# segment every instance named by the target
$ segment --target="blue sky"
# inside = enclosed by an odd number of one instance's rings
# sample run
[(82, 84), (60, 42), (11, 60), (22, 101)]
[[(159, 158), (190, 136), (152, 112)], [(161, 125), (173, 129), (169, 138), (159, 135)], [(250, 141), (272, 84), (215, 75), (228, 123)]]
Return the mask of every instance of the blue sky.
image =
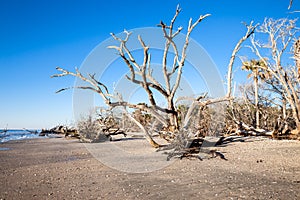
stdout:
[[(235, 44), (243, 34), (245, 29), (241, 23), (250, 21), (261, 22), (266, 17), (280, 18), (285, 17), (297, 18), (299, 14), (288, 14), (287, 8), (290, 0), (254, 0), (250, 1), (230, 0), (225, 1), (211, 0), (186, 0), (182, 1), (170, 0), (161, 1), (156, 0), (146, 1), (128, 0), (124, 1), (118, 0), (112, 1), (91, 0), (0, 0), (0, 95), (0, 128), (5, 127), (7, 123), (9, 128), (49, 128), (60, 123), (73, 123), (72, 98), (72, 90), (55, 95), (55, 91), (63, 87), (73, 86), (75, 78), (51, 79), (50, 76), (56, 72), (55, 67), (59, 66), (72, 70), (75, 66), (79, 67), (91, 50), (98, 44), (109, 37), (111, 32), (118, 33), (126, 29), (156, 26), (162, 20), (166, 22), (172, 18), (177, 4), (181, 4), (182, 12), (177, 21), (177, 25), (186, 26), (189, 18), (196, 18), (201, 14), (211, 13), (213, 15), (198, 26), (191, 36), (204, 47), (216, 64), (222, 76), (225, 76), (227, 64), (232, 50)], [(293, 9), (300, 9), (299, 1), (294, 1)]]

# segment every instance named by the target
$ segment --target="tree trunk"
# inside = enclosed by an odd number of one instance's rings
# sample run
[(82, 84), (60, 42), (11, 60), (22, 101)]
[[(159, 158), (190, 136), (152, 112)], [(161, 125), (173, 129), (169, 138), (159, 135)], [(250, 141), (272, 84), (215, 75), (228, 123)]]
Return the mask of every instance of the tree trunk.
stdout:
[(286, 100), (283, 96), (282, 103), (282, 115), (283, 119), (286, 119), (287, 116), (286, 111)]
[(173, 101), (169, 99), (168, 102), (169, 100), (168, 105), (168, 109), (174, 111), (174, 113), (172, 113), (168, 114), (169, 120), (169, 128), (171, 132), (175, 132), (174, 131), (179, 129), (178, 119), (178, 115), (175, 108)]
[(255, 117), (256, 121), (255, 119), (256, 122), (255, 127), (258, 128), (259, 128), (260, 124), (259, 113), (258, 95), (258, 76), (257, 71), (255, 71), (254, 78), (254, 86), (255, 92), (254, 90), (255, 96), (255, 112), (256, 118)]
[(125, 113), (129, 119), (130, 119), (135, 123), (136, 123), (137, 126), (141, 128), (141, 129), (144, 133), (147, 140), (150, 144), (152, 147), (157, 148), (161, 146), (161, 145), (156, 142), (152, 137), (148, 130), (137, 120), (133, 117), (126, 111), (125, 112)]

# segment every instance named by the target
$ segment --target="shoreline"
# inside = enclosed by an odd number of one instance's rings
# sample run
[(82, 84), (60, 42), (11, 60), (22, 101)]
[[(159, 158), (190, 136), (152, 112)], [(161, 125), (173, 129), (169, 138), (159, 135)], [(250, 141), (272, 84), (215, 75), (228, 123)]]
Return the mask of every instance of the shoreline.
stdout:
[[(281, 199), (300, 199), (300, 141), (257, 140), (259, 141), (238, 142), (217, 148), (224, 152), (228, 162), (217, 158), (202, 161), (185, 159), (177, 160), (166, 167), (149, 173), (128, 173), (115, 170), (103, 164), (93, 157), (84, 145), (76, 140), (61, 138), (47, 138), (43, 139), (34, 139), (15, 141), (0, 144), (0, 148), (10, 148), (0, 152), (0, 180), (0, 199), (112, 199), (203, 199), (264, 199), (268, 198)], [(127, 140), (127, 144), (137, 144), (141, 140)], [(143, 150), (143, 144), (134, 150), (140, 154)]]

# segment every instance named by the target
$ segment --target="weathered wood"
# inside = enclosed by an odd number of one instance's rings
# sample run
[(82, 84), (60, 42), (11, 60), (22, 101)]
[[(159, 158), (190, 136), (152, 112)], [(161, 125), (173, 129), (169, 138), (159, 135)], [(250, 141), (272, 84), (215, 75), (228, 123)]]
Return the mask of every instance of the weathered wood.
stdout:
[(120, 128), (108, 128), (110, 129), (106, 129), (102, 131), (106, 134), (105, 135), (109, 136), (116, 135), (123, 135), (125, 138), (127, 135), (124, 131), (119, 129)]
[(234, 62), (237, 55), (237, 54), (241, 48), (241, 45), (253, 34), (255, 30), (258, 25), (259, 24), (253, 25), (253, 20), (249, 25), (245, 24), (245, 25), (247, 28), (247, 30), (245, 34), (238, 42), (235, 47), (233, 51), (228, 65), (227, 78), (227, 97), (231, 97), (232, 95), (232, 71)]

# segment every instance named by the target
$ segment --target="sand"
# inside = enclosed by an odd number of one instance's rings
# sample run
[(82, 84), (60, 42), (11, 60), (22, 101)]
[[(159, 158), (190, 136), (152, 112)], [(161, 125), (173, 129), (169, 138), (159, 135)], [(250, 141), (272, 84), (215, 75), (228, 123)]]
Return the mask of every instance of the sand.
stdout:
[[(200, 161), (195, 159), (172, 160), (164, 167), (165, 162), (160, 160), (164, 155), (155, 152), (141, 138), (102, 144), (85, 145), (77, 141), (63, 138), (50, 138), (46, 139), (37, 139), (18, 141), (11, 141), (0, 145), (0, 199), (300, 199), (300, 141), (280, 141), (265, 139), (250, 139), (245, 142), (235, 142), (222, 147), (216, 148), (223, 152), (228, 161), (217, 158)], [(101, 151), (105, 151), (112, 143), (118, 148), (125, 148), (128, 153), (137, 155), (133, 160), (116, 158), (114, 152), (111, 156), (106, 152), (101, 155), (107, 161), (111, 157), (112, 162), (106, 163), (100, 160), (95, 153), (91, 154), (91, 150), (100, 147)], [(125, 167), (131, 162), (139, 170), (139, 166), (145, 166), (151, 172), (129, 170)], [(156, 154), (159, 161), (151, 160)], [(145, 151), (148, 152), (144, 157), (140, 157)], [(148, 168), (152, 164), (157, 167)], [(151, 159), (147, 159), (150, 155)]]

